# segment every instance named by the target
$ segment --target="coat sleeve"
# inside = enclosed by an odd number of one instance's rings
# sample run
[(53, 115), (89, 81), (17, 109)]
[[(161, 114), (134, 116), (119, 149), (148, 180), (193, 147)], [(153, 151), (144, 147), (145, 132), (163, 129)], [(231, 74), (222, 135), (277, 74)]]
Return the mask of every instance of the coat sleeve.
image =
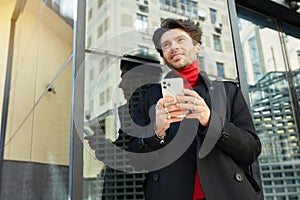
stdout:
[(249, 110), (245, 100), (239, 87), (232, 83), (227, 83), (226, 91), (227, 93), (227, 114), (220, 138), (217, 145), (222, 151), (228, 154), (237, 164), (244, 165), (248, 165), (252, 163), (256, 160), (259, 155), (261, 151), (261, 144), (259, 139), (256, 133), (251, 114)]
[(142, 153), (151, 152), (161, 148), (166, 144), (160, 144), (160, 140), (155, 136), (154, 128), (155, 116), (155, 107), (156, 103), (161, 96), (157, 87), (153, 87), (147, 91), (142, 99), (134, 110), (132, 123), (131, 130), (131, 137), (129, 141), (128, 147), (129, 151), (137, 153)]

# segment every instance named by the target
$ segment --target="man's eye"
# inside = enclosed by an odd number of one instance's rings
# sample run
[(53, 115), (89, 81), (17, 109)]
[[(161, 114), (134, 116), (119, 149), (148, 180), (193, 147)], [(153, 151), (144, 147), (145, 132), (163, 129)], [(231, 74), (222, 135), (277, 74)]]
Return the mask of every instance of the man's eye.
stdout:
[(184, 42), (186, 40), (184, 38), (180, 38), (179, 37), (178, 42)]
[(171, 46), (170, 45), (169, 43), (165, 43), (163, 44), (162, 45), (163, 49), (167, 49)]

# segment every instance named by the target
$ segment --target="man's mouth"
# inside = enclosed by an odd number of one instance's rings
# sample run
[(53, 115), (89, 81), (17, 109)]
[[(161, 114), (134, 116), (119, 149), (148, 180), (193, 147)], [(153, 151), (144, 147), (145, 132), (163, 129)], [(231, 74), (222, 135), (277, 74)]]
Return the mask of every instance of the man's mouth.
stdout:
[(177, 52), (179, 53), (175, 53), (171, 55), (170, 59), (175, 61), (179, 59), (180, 59), (183, 54), (184, 53)]

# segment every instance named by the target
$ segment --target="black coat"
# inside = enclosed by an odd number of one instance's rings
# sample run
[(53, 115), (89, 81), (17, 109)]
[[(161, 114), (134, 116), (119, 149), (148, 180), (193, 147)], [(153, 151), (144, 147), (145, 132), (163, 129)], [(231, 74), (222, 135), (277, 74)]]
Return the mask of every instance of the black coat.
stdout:
[[(145, 163), (145, 169), (149, 171), (144, 184), (145, 196), (146, 200), (190, 200), (193, 196), (194, 181), (196, 168), (199, 174), (201, 184), (207, 200), (253, 200), (258, 199), (256, 184), (244, 169), (256, 160), (261, 150), (261, 145), (256, 133), (249, 110), (239, 87), (235, 84), (231, 82), (224, 82), (227, 100), (226, 105), (226, 118), (224, 123), (220, 123), (222, 118), (211, 106), (211, 101), (209, 93), (212, 83), (208, 78), (205, 73), (200, 73), (198, 78), (199, 86), (194, 89), (206, 102), (211, 109), (211, 117), (209, 127), (202, 127), (196, 119), (186, 119), (179, 123), (173, 123), (167, 131), (167, 138), (165, 143), (161, 144), (159, 139), (155, 135), (153, 128), (155, 114), (154, 109), (157, 102), (162, 97), (160, 85), (156, 85), (149, 89), (135, 111), (133, 121), (138, 125), (144, 128), (133, 128), (132, 133), (137, 137), (133, 137), (129, 144), (129, 150), (133, 152), (142, 153), (148, 158), (142, 161), (141, 157), (132, 159), (137, 159), (139, 163)], [(216, 144), (210, 152), (203, 158), (199, 158), (199, 151), (206, 134), (210, 130), (220, 130), (215, 133), (218, 139)], [(183, 131), (177, 131), (181, 127), (188, 127), (189, 132), (182, 128)], [(158, 152), (150, 155), (145, 155), (150, 152)], [(191, 132), (196, 132), (194, 136)], [(166, 150), (160, 152), (156, 150)]]

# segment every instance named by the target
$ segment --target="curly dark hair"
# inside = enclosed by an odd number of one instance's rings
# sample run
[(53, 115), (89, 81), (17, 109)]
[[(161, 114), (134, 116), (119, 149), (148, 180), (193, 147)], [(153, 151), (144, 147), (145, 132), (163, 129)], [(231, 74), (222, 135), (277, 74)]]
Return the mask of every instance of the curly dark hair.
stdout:
[(181, 19), (177, 19), (167, 18), (161, 22), (160, 28), (156, 29), (154, 33), (152, 39), (153, 42), (157, 51), (159, 52), (161, 57), (163, 57), (163, 53), (161, 48), (160, 39), (163, 34), (171, 29), (180, 28), (182, 29), (190, 35), (193, 40), (194, 46), (197, 42), (201, 44), (202, 31), (200, 27), (200, 23), (198, 22), (196, 23), (190, 19), (185, 19), (187, 20)]

